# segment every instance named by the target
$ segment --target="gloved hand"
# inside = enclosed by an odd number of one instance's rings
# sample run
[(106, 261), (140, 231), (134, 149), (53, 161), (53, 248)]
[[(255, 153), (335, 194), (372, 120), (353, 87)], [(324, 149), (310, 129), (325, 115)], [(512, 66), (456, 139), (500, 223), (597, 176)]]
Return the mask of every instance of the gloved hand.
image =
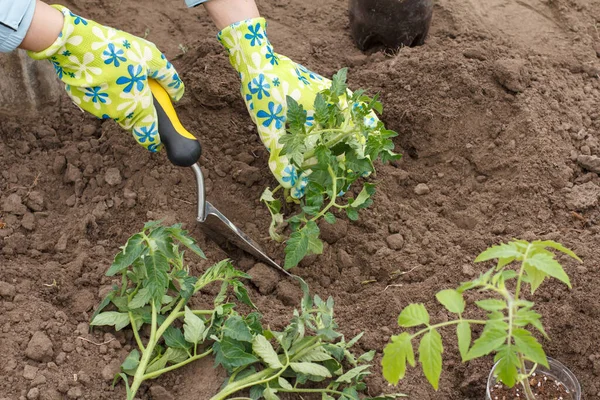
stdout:
[[(276, 178), (283, 187), (291, 190), (292, 197), (297, 198), (303, 197), (307, 183), (306, 177), (309, 172), (299, 171), (289, 161), (287, 156), (280, 154), (283, 146), (278, 139), (286, 133), (285, 126), (287, 111), (286, 96), (290, 96), (305, 108), (308, 116), (306, 125), (310, 126), (313, 120), (315, 96), (321, 91), (330, 87), (330, 81), (283, 56), (275, 53), (266, 35), (266, 20), (260, 17), (236, 23), (224, 29), (218, 34), (218, 38), (228, 51), (231, 64), (239, 72), (242, 84), (241, 91), (251, 117), (257, 127), (260, 138), (270, 152), (269, 167)], [(371, 123), (377, 123), (374, 114)]]
[(157, 80), (175, 102), (184, 95), (184, 85), (172, 65), (153, 43), (119, 30), (103, 26), (91, 20), (87, 20), (72, 13), (66, 7), (54, 6), (64, 14), (64, 25), (61, 33), (53, 45), (38, 53), (28, 52), (31, 57), (38, 60), (49, 59), (53, 65), (58, 76), (66, 85), (66, 91), (75, 104), (99, 118), (107, 119), (112, 118), (124, 129), (131, 130), (137, 142), (152, 152), (158, 151), (160, 147), (157, 116), (153, 103), (153, 97), (148, 85), (148, 77)]

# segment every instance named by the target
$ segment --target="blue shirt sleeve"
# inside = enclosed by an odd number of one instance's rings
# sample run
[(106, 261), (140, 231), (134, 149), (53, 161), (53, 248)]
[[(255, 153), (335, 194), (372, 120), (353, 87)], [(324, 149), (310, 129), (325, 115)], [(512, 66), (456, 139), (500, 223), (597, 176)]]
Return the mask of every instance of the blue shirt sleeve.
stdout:
[(22, 42), (32, 22), (36, 1), (34, 0), (0, 0), (0, 52), (9, 52), (17, 48)]
[(209, 1), (207, 0), (185, 0), (186, 5), (191, 8), (191, 7), (195, 7), (203, 3)]

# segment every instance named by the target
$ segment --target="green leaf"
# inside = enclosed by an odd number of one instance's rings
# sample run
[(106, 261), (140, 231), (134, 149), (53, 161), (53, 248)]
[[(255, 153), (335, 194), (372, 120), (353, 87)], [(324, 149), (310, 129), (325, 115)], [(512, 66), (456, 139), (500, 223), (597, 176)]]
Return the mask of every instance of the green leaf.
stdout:
[(279, 143), (283, 145), (283, 148), (280, 155), (287, 155), (290, 160), (294, 162), (297, 166), (301, 166), (304, 161), (304, 154), (308, 151), (304, 142), (304, 135), (287, 134), (279, 137)]
[(259, 361), (255, 356), (246, 352), (243, 343), (229, 338), (224, 338), (222, 341), (213, 343), (213, 349), (215, 356), (215, 365), (221, 365), (229, 371), (231, 371), (237, 368), (255, 363)]
[(334, 75), (332, 79), (331, 92), (336, 96), (340, 96), (346, 93), (347, 89), (347, 85), (346, 82), (347, 78), (347, 74), (348, 68), (342, 68)]
[(179, 348), (173, 348), (169, 347), (166, 351), (164, 355), (164, 356), (167, 360), (167, 364), (168, 363), (176, 364), (184, 361), (191, 357), (187, 350)]
[(97, 315), (90, 323), (91, 326), (114, 326), (116, 331), (118, 331), (129, 325), (130, 321), (128, 313), (124, 313), (109, 311), (111, 312), (104, 312)]
[(290, 366), (295, 372), (307, 375), (311, 375), (319, 377), (330, 378), (331, 374), (327, 368), (321, 365), (315, 363), (305, 362), (291, 362)]
[(426, 309), (424, 305), (419, 303), (420, 304), (411, 304), (404, 308), (398, 318), (398, 322), (399, 326), (406, 328), (411, 327), (422, 325), (428, 325), (430, 320), (429, 314)]
[(533, 266), (528, 263), (525, 263), (524, 269), (527, 274), (523, 277), (523, 281), (528, 282), (531, 287), (531, 294), (534, 294), (535, 292), (543, 282), (546, 278), (547, 274), (539, 270)]
[(109, 305), (112, 300), (114, 299), (117, 294), (116, 286), (114, 286), (112, 291), (108, 293), (98, 306), (90, 319), (91, 320), (95, 319), (96, 316), (101, 313), (104, 308)]
[(359, 194), (350, 205), (350, 207), (354, 208), (358, 208), (360, 207), (374, 194), (375, 190), (375, 185), (367, 183), (366, 182), (363, 188)]
[(544, 248), (549, 247), (559, 251), (581, 262), (583, 261), (571, 250), (561, 244), (551, 240), (547, 240), (545, 241), (536, 241), (532, 243), (535, 245)]
[(376, 353), (375, 354), (375, 350), (371, 350), (361, 355), (358, 359), (358, 363), (367, 362), (371, 362), (373, 359)]
[(391, 341), (384, 349), (384, 353), (382, 361), (383, 373), (385, 379), (391, 384), (396, 385), (405, 375), (407, 362), (414, 367), (415, 363), (414, 353), (411, 340), (411, 336), (406, 332), (404, 332), (397, 336), (392, 336)]
[(278, 384), (283, 388), (289, 390), (293, 390), (293, 386), (284, 378), (283, 377), (279, 377), (278, 380)]
[(188, 349), (192, 346), (187, 342), (185, 337), (181, 330), (171, 325), (165, 332), (163, 336), (165, 343), (168, 347), (183, 349)]
[(475, 262), (482, 262), (494, 259), (507, 258), (513, 257), (519, 259), (523, 254), (515, 244), (511, 242), (511, 243), (493, 246), (482, 253), (475, 259)]
[(314, 117), (317, 123), (323, 126), (326, 126), (328, 122), (330, 114), (328, 105), (324, 97), (321, 93), (317, 93), (314, 104), (314, 111), (315, 109)]
[(463, 321), (457, 324), (457, 334), (459, 350), (461, 355), (462, 360), (465, 361), (466, 357), (468, 353), (471, 340), (471, 331), (469, 323)]
[(303, 106), (290, 96), (286, 96), (287, 108), (287, 122), (289, 129), (292, 133), (303, 133), (307, 118), (307, 113)]
[(537, 253), (527, 259), (527, 263), (542, 272), (561, 281), (571, 288), (571, 284), (568, 276), (565, 272), (562, 266), (556, 261), (551, 253), (545, 252), (543, 253)]
[(356, 209), (349, 207), (345, 209), (348, 217), (351, 221), (354, 221), (358, 220), (358, 212)]
[(168, 233), (189, 249), (202, 258), (206, 259), (204, 252), (197, 245), (195, 240), (189, 236), (188, 232), (182, 229), (180, 223), (167, 228)]
[(127, 374), (133, 376), (139, 364), (140, 360), (140, 354), (137, 349), (133, 349), (124, 361), (121, 366), (121, 370)]
[(522, 353), (527, 358), (532, 361), (548, 368), (548, 363), (546, 355), (541, 345), (536, 338), (532, 336), (530, 332), (521, 328), (517, 328), (512, 331), (514, 343), (518, 352)]
[(161, 357), (152, 361), (146, 370), (145, 373), (150, 373), (158, 371), (166, 367), (168, 361), (168, 357), (164, 355), (161, 356)]
[(263, 335), (256, 335), (252, 341), (252, 346), (253, 352), (259, 356), (270, 368), (275, 369), (279, 369), (284, 368), (282, 364), (279, 360), (278, 356), (271, 344)]
[(546, 337), (548, 337), (541, 323), (541, 315), (533, 310), (525, 309), (521, 308), (516, 312), (514, 319), (514, 325), (520, 327), (525, 327), (530, 324)]
[(357, 376), (361, 375), (370, 374), (370, 372), (365, 373), (363, 372), (367, 370), (372, 366), (370, 365), (363, 365), (354, 368), (348, 371), (339, 377), (335, 382), (342, 383), (352, 383), (352, 382)]
[(138, 292), (128, 304), (129, 309), (135, 309), (140, 308), (148, 304), (152, 297), (150, 292), (148, 288), (142, 288), (138, 290)]
[(442, 369), (442, 357), (443, 349), (441, 336), (435, 329), (431, 330), (422, 337), (419, 347), (419, 361), (422, 365), (424, 373), (426, 377), (435, 390), (437, 390), (439, 385), (439, 380)]
[(286, 253), (284, 268), (287, 269), (297, 266), (300, 261), (307, 255), (312, 254), (321, 254), (323, 250), (323, 243), (319, 238), (320, 231), (317, 224), (313, 221), (308, 221), (306, 225), (301, 229), (293, 233), (292, 234), (286, 243), (285, 253)]
[(335, 215), (330, 212), (327, 212), (324, 216), (324, 220), (330, 224), (334, 224), (336, 222), (336, 218)]
[(462, 294), (457, 291), (453, 289), (446, 289), (448, 290), (443, 290), (437, 293), (436, 296), (437, 300), (449, 311), (456, 314), (460, 314), (464, 312), (465, 306), (465, 302)]
[(518, 357), (513, 346), (503, 345), (498, 351), (494, 359), (494, 361), (498, 363), (495, 371), (499, 380), (509, 388), (514, 386), (517, 380), (519, 363)]
[(144, 264), (146, 269), (147, 279), (145, 282), (145, 286), (149, 291), (154, 301), (160, 302), (168, 289), (169, 281), (167, 273), (169, 266), (168, 260), (162, 252), (156, 251), (149, 254), (144, 257)]
[(298, 361), (307, 362), (320, 362), (328, 360), (332, 358), (332, 356), (328, 353), (321, 347), (317, 347), (304, 355), (298, 359), (300, 360)]
[(205, 323), (201, 318), (197, 316), (186, 306), (184, 316), (184, 340), (195, 345), (196, 345), (203, 340), (203, 334), (205, 330)]
[(483, 299), (485, 300), (476, 301), (477, 306), (487, 311), (499, 311), (507, 308), (507, 304), (504, 300), (494, 299)]
[(268, 387), (263, 391), (263, 395), (265, 399), (266, 400), (280, 400), (280, 399), (276, 394), (277, 391), (269, 387)]
[(105, 275), (109, 276), (113, 276), (127, 268), (138, 258), (139, 258), (146, 249), (145, 242), (142, 234), (138, 233), (129, 238), (126, 244), (116, 256), (113, 263)]
[(235, 315), (228, 318), (223, 327), (224, 336), (231, 338), (231, 339), (248, 342), (252, 342), (253, 338), (252, 334), (246, 323), (242, 317)]
[(496, 328), (488, 329), (487, 324), (482, 334), (474, 343), (464, 359), (466, 361), (481, 357), (491, 353), (491, 352), (495, 351), (506, 342), (507, 337), (507, 333), (505, 330)]

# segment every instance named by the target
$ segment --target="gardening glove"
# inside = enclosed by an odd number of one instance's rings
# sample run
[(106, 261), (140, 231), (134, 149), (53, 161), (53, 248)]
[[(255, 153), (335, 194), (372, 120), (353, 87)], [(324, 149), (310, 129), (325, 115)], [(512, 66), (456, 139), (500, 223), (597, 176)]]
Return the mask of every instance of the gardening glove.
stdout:
[[(241, 92), (252, 120), (256, 124), (260, 138), (270, 153), (269, 160), (269, 167), (281, 186), (291, 190), (290, 195), (296, 199), (303, 197), (308, 181), (307, 177), (310, 171), (298, 171), (296, 167), (290, 163), (287, 156), (280, 154), (283, 147), (278, 138), (286, 134), (285, 124), (287, 112), (286, 96), (290, 96), (307, 110), (307, 126), (312, 126), (314, 119), (314, 102), (317, 94), (331, 85), (330, 81), (283, 56), (275, 53), (266, 35), (266, 22), (264, 18), (256, 18), (236, 23), (219, 32), (218, 39), (228, 51), (231, 64), (238, 71), (241, 81)], [(377, 124), (377, 118), (373, 115), (371, 123)]]
[(30, 57), (38, 60), (47, 59), (52, 63), (58, 76), (66, 85), (66, 91), (76, 105), (99, 118), (105, 119), (112, 118), (124, 129), (131, 130), (136, 141), (144, 147), (153, 152), (160, 150), (160, 141), (156, 111), (153, 105), (153, 97), (148, 84), (148, 78), (152, 78), (159, 82), (175, 102), (183, 96), (184, 86), (176, 71), (154, 44), (125, 32), (104, 26), (78, 16), (61, 6), (53, 6), (64, 14), (64, 26), (57, 40), (47, 49), (37, 53), (29, 52)]

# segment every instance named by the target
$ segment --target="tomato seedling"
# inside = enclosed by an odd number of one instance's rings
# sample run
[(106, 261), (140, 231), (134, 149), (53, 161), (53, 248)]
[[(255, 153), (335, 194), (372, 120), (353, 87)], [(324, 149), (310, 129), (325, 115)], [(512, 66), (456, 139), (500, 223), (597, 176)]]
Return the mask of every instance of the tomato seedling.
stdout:
[[(255, 311), (242, 315), (235, 310), (236, 304), (228, 300), (232, 291), (238, 301), (255, 310), (241, 279), (249, 279), (248, 275), (235, 269), (227, 259), (209, 268), (199, 277), (194, 277), (185, 263), (182, 245), (204, 259), (204, 253), (179, 225), (165, 227), (156, 222), (150, 222), (138, 233), (132, 236), (118, 254), (107, 272), (108, 276), (121, 275), (121, 284), (113, 289), (101, 303), (92, 317), (91, 326), (113, 326), (117, 331), (129, 326), (133, 332), (137, 346), (125, 359), (115, 380), (122, 378), (125, 383), (128, 400), (133, 400), (142, 383), (207, 356), (214, 356), (215, 364), (226, 369), (230, 376), (219, 392), (210, 400), (222, 400), (241, 390), (249, 389), (252, 399), (278, 400), (277, 393), (317, 393), (325, 399), (358, 400), (360, 391), (365, 390), (364, 377), (368, 374), (375, 351), (369, 351), (357, 357), (350, 351), (362, 334), (347, 342), (336, 330), (337, 325), (333, 317), (333, 299), (323, 300), (316, 296), (310, 297), (307, 285), (301, 280), (304, 296), (289, 325), (279, 333), (262, 327), (260, 314)], [(189, 299), (204, 287), (218, 282), (222, 285), (213, 302), (212, 309), (195, 309), (188, 307)], [(150, 334), (146, 340), (140, 332), (144, 325), (149, 325)], [(392, 399), (401, 395), (384, 395), (376, 399)], [(105, 311), (110, 304), (113, 310)]]
[[(433, 387), (437, 390), (442, 368), (443, 345), (439, 328), (455, 325), (459, 349), (463, 362), (495, 353), (496, 370), (499, 381), (511, 389), (517, 382), (523, 386), (525, 398), (535, 400), (528, 379), (538, 364), (548, 367), (547, 357), (541, 345), (528, 328), (533, 327), (547, 338), (541, 320), (541, 315), (533, 310), (535, 304), (522, 298), (522, 285), (528, 283), (532, 296), (547, 277), (555, 278), (571, 287), (570, 281), (561, 264), (555, 258), (555, 254), (548, 249), (554, 249), (580, 261), (576, 254), (562, 245), (553, 241), (539, 241), (529, 242), (518, 240), (489, 248), (477, 257), (475, 263), (498, 259), (497, 265), (472, 281), (464, 283), (456, 289), (441, 290), (435, 297), (449, 312), (458, 315), (458, 319), (436, 324), (430, 324), (430, 315), (423, 304), (411, 304), (404, 308), (397, 321), (401, 328), (424, 327), (414, 333), (404, 332), (391, 338), (391, 342), (385, 347), (382, 362), (384, 376), (389, 383), (396, 384), (405, 376), (406, 364), (415, 367), (413, 341), (421, 337), (418, 349), (419, 358), (424, 374)], [(486, 320), (462, 318), (466, 306), (463, 293), (474, 289), (493, 296), (475, 302), (478, 308), (488, 312)], [(471, 345), (471, 325), (484, 325), (482, 333)], [(525, 361), (533, 362), (534, 367), (527, 371)], [(507, 268), (516, 262), (520, 264), (516, 270)]]
[[(343, 69), (333, 76), (331, 87), (317, 94), (314, 104), (314, 114), (308, 125), (308, 112), (291, 97), (287, 97), (286, 135), (282, 136), (279, 141), (283, 146), (282, 152), (298, 170), (303, 172), (302, 178), (306, 184), (304, 198), (295, 201), (285, 190), (283, 195), (284, 201), (300, 203), (300, 212), (286, 219), (282, 213), (282, 201), (275, 197), (281, 186), (271, 191), (268, 187), (261, 198), (266, 204), (273, 218), (269, 231), (272, 239), (279, 242), (286, 241), (284, 268), (294, 268), (306, 255), (322, 253), (323, 243), (319, 238), (320, 232), (317, 222), (322, 218), (328, 223), (335, 223), (336, 217), (332, 211), (344, 212), (350, 220), (358, 220), (358, 211), (371, 205), (376, 185), (364, 182), (362, 189), (356, 197), (344, 196), (355, 182), (376, 172), (374, 164), (378, 159), (384, 162), (398, 160), (401, 156), (393, 152), (394, 146), (391, 138), (398, 135), (393, 131), (387, 130), (382, 122), (376, 117), (376, 113), (382, 113), (382, 106), (377, 97), (369, 98), (362, 89), (351, 94), (346, 85), (347, 69)], [(280, 233), (285, 225), (290, 226), (292, 233), (287, 239)]]

